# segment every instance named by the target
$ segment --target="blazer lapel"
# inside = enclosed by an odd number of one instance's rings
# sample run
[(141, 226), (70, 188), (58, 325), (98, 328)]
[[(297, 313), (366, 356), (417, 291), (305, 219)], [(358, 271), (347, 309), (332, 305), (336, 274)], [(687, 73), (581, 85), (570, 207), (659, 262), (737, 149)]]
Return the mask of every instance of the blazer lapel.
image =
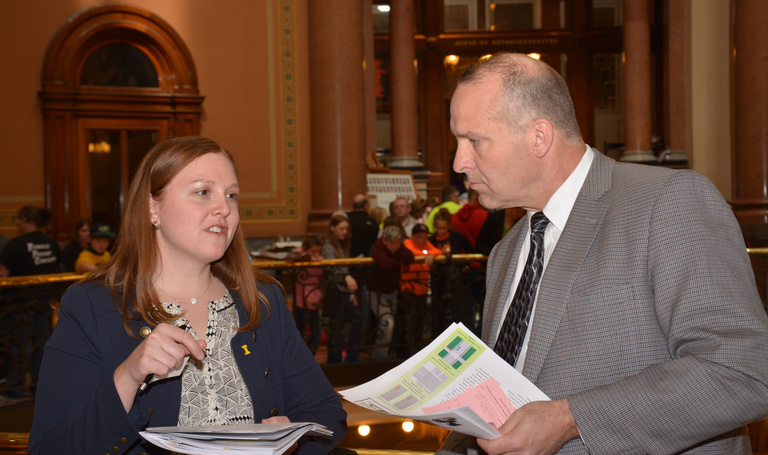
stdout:
[(608, 206), (601, 198), (610, 188), (615, 161), (593, 149), (595, 156), (589, 172), (576, 200), (567, 222), (541, 280), (525, 363), (522, 374), (535, 383), (548, 355), (562, 319), (577, 275), (603, 222)]
[(528, 218), (527, 213), (513, 227), (501, 241), (497, 248), (492, 254), (499, 257), (492, 259), (496, 269), (495, 274), (504, 274), (496, 278), (492, 276), (494, 272), (488, 273), (487, 287), (490, 291), (490, 295), (486, 297), (483, 318), (482, 339), (487, 341), (488, 346), (493, 348), (501, 326), (505, 318), (504, 307), (510, 293), (518, 258), (522, 248), (527, 230)]

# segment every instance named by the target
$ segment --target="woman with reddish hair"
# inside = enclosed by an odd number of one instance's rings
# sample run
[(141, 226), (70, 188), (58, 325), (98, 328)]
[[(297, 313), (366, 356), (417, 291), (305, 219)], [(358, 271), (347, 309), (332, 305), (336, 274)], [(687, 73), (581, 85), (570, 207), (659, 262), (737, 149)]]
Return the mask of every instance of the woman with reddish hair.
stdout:
[(252, 268), (239, 222), (238, 197), (241, 191), (231, 155), (212, 140), (198, 137), (169, 138), (153, 147), (140, 163), (132, 183), (113, 259), (63, 295), (58, 323), (46, 348), (38, 386), (28, 453), (167, 453), (144, 440), (138, 432), (148, 427), (218, 425), (303, 421), (319, 422), (334, 431), (333, 438), (302, 438), (298, 443), (298, 453), (326, 453), (345, 436), (345, 414), (337, 396), (298, 333), (284, 301), (282, 290), (273, 278)]

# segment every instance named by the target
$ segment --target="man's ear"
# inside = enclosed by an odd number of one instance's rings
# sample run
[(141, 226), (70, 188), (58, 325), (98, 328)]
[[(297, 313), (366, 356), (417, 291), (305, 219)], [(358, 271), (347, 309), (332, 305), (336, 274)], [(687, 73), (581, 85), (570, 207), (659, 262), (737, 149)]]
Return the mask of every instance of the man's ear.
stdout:
[(532, 127), (534, 134), (534, 149), (535, 155), (539, 158), (544, 157), (550, 150), (554, 141), (554, 129), (550, 121), (542, 118), (532, 121)]

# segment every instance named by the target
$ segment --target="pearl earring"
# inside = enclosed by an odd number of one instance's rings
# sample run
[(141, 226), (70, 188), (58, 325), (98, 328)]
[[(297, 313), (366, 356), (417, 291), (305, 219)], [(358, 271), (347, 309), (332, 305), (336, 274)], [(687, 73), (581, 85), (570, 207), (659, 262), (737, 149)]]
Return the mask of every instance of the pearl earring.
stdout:
[(159, 229), (160, 227), (159, 223), (156, 220), (152, 219), (151, 222), (154, 229)]

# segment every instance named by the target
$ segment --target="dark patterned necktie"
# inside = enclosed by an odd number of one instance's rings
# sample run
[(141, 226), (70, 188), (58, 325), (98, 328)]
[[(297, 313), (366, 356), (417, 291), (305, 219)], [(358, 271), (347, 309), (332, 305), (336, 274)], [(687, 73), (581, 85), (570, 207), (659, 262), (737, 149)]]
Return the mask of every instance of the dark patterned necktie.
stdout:
[(514, 366), (523, 344), (538, 286), (543, 270), (544, 233), (549, 221), (543, 212), (537, 212), (531, 218), (531, 242), (529, 254), (524, 269), (505, 319), (494, 349), (497, 354), (510, 364)]

